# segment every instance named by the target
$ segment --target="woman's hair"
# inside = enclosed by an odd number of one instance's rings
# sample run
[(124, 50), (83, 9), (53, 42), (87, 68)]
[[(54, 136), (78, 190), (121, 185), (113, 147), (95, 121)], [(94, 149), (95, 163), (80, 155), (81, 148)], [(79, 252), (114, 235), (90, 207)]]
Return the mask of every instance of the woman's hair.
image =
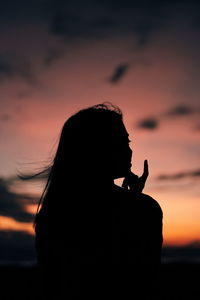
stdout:
[(53, 191), (65, 189), (74, 188), (82, 182), (84, 186), (85, 180), (88, 180), (87, 175), (93, 177), (104, 174), (109, 174), (109, 158), (112, 153), (112, 139), (113, 133), (122, 122), (122, 113), (120, 109), (109, 102), (105, 102), (81, 110), (70, 117), (64, 124), (61, 133), (56, 153), (52, 162), (40, 172), (37, 173), (30, 176), (18, 176), (22, 179), (47, 178), (46, 184), (39, 200), (34, 224), (35, 226), (37, 217), (40, 207), (44, 205), (47, 194), (49, 195)]

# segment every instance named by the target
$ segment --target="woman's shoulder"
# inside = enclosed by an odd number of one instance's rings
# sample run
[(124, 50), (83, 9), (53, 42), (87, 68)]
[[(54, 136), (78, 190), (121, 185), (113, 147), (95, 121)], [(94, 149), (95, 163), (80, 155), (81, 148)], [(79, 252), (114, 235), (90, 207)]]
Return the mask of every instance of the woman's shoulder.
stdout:
[(119, 186), (115, 185), (114, 190), (117, 195), (121, 200), (124, 205), (132, 207), (137, 207), (139, 210), (139, 208), (145, 211), (145, 210), (161, 216), (160, 217), (164, 216), (160, 205), (156, 199), (155, 199), (151, 196), (147, 194), (142, 193), (138, 194), (134, 193), (133, 191), (127, 190)]
[(158, 215), (162, 218), (163, 214), (162, 208), (161, 207), (157, 200), (152, 197), (149, 195), (142, 193), (140, 195), (140, 201), (144, 203), (144, 207), (145, 205), (149, 211), (150, 210), (154, 213)]

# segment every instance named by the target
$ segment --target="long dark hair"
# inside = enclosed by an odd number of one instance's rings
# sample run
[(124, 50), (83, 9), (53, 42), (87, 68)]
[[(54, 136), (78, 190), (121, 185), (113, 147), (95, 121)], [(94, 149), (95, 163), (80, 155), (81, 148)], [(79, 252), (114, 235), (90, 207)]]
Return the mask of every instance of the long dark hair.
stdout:
[(109, 159), (112, 154), (112, 134), (117, 126), (122, 122), (122, 112), (118, 107), (109, 102), (105, 102), (81, 110), (76, 113), (66, 120), (62, 128), (56, 153), (51, 163), (41, 171), (30, 176), (18, 176), (22, 179), (47, 178), (47, 180), (38, 204), (37, 210), (34, 222), (34, 226), (36, 225), (39, 212), (41, 207), (48, 206), (50, 199), (47, 195), (49, 195), (54, 191), (61, 190), (67, 186), (67, 190), (76, 188), (77, 180), (82, 188), (88, 179), (89, 174), (92, 174), (90, 179), (95, 178), (96, 181), (98, 176), (109, 176)]

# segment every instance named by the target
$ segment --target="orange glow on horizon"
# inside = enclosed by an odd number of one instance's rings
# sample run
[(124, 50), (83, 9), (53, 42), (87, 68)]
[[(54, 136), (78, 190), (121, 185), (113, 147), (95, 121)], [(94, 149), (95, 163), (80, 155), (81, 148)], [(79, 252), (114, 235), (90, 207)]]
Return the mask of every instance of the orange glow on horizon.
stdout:
[(0, 216), (0, 230), (3, 231), (20, 231), (25, 232), (31, 235), (35, 235), (34, 234), (33, 224), (32, 223), (24, 222), (19, 222), (10, 217), (4, 216)]
[(38, 204), (29, 204), (25, 206), (26, 213), (27, 212), (31, 214), (35, 215), (37, 210)]
[[(197, 208), (198, 200), (196, 204), (191, 201), (192, 204), (190, 210), (192, 211), (188, 211), (188, 207), (186, 204), (184, 207), (184, 199), (182, 199), (181, 206), (177, 203), (179, 199), (173, 204), (173, 208), (161, 199), (160, 204), (162, 208), (163, 212), (163, 246), (183, 246), (192, 243), (192, 242), (200, 240), (200, 227), (198, 223), (198, 212)], [(12, 218), (4, 216), (0, 216), (0, 230), (23, 231), (29, 234), (34, 235), (33, 223), (18, 222)], [(25, 206), (26, 211), (34, 215), (36, 212), (37, 204), (30, 204)], [(190, 220), (193, 215), (193, 222), (192, 225)], [(196, 207), (196, 217), (194, 211)], [(191, 212), (192, 216), (189, 216)]]

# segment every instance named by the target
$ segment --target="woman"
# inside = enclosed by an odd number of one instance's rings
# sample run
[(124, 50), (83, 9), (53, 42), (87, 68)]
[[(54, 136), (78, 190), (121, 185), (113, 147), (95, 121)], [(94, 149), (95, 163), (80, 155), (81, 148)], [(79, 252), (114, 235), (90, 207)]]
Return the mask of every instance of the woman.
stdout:
[[(38, 175), (48, 172), (48, 180), (40, 201), (40, 208), (35, 220), (36, 244), (39, 265), (41, 269), (44, 283), (44, 292), (47, 299), (82, 299), (86, 297), (90, 299), (99, 299), (110, 297), (132, 298), (139, 293), (138, 299), (150, 298), (152, 294), (152, 284), (155, 280), (161, 257), (162, 239), (162, 211), (158, 203), (149, 196), (141, 193), (148, 175), (148, 166), (146, 160), (144, 164), (144, 172), (141, 178), (130, 172), (131, 165), (132, 151), (129, 146), (128, 134), (124, 125), (121, 112), (119, 108), (104, 103), (84, 109), (70, 117), (64, 124), (55, 156), (51, 166)], [(124, 178), (123, 186), (119, 187), (113, 183), (116, 178)]]

